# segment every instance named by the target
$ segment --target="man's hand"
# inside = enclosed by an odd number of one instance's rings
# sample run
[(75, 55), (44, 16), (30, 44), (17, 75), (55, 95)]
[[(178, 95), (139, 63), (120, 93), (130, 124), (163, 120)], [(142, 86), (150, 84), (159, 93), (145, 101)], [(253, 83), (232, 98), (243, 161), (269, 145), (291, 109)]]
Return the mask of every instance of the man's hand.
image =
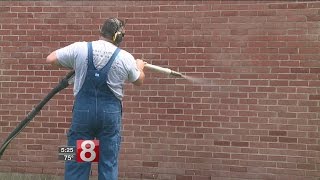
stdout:
[(134, 82), (132, 83), (135, 85), (140, 86), (142, 85), (145, 78), (145, 75), (143, 70), (144, 68), (145, 63), (144, 61), (140, 59), (136, 59), (137, 68), (140, 70), (140, 75), (138, 79)]
[(143, 71), (145, 64), (145, 62), (144, 61), (140, 59), (136, 59), (136, 63), (139, 70), (142, 71)]

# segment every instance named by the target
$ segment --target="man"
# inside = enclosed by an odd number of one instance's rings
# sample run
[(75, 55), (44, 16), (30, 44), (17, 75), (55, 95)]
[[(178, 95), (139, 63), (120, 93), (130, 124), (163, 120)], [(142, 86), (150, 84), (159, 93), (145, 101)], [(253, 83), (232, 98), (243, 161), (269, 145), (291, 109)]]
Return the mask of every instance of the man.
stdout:
[[(110, 18), (105, 21), (100, 32), (100, 39), (92, 42), (77, 42), (52, 52), (47, 58), (47, 62), (59, 67), (66, 67), (75, 70), (74, 89), (75, 101), (73, 109), (73, 114), (71, 126), (68, 135), (68, 146), (76, 146), (76, 140), (92, 140), (96, 138), (99, 142), (100, 147), (98, 169), (98, 176), (99, 180), (116, 180), (118, 177), (118, 157), (121, 138), (120, 134), (122, 111), (121, 101), (123, 96), (123, 87), (126, 80), (138, 86), (142, 85), (145, 77), (143, 70), (144, 66), (144, 62), (139, 59), (135, 60), (131, 54), (118, 48), (118, 47), (124, 36), (124, 22), (116, 18)], [(91, 166), (90, 162), (81, 163), (73, 161), (67, 161), (65, 167), (65, 180), (88, 180), (90, 172)]]

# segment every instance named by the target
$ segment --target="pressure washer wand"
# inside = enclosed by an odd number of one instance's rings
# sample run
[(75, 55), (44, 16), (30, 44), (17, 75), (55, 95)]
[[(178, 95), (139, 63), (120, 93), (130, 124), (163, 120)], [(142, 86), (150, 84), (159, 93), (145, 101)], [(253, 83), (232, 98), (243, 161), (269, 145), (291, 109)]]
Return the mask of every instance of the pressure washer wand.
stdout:
[(158, 66), (147, 63), (146, 62), (144, 67), (151, 70), (162, 73), (176, 77), (182, 77), (184, 76), (180, 73), (172, 70), (168, 68), (165, 68)]

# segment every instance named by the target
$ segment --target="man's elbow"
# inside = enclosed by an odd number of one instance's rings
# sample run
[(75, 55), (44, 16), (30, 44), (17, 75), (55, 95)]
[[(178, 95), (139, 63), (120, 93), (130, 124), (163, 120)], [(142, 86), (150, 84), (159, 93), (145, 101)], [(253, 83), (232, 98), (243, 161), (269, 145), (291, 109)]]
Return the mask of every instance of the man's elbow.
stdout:
[(142, 86), (143, 85), (143, 81), (138, 80), (134, 82), (134, 85), (138, 86)]
[(55, 51), (53, 52), (47, 56), (46, 61), (46, 63), (50, 64), (54, 66), (58, 66), (59, 63), (58, 62)]
[(142, 72), (139, 77), (135, 82), (132, 83), (137, 86), (142, 86), (144, 81), (145, 77), (144, 73)]

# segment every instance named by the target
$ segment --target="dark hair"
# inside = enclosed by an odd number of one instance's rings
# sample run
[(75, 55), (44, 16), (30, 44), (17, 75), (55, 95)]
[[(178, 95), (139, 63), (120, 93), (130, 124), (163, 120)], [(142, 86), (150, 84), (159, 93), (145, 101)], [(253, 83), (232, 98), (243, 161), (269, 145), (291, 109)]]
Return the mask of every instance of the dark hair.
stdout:
[(123, 28), (125, 24), (124, 21), (117, 18), (110, 18), (106, 20), (105, 21), (101, 29), (100, 34), (102, 36), (106, 38), (111, 38), (113, 42), (117, 44), (121, 42), (124, 35)]

